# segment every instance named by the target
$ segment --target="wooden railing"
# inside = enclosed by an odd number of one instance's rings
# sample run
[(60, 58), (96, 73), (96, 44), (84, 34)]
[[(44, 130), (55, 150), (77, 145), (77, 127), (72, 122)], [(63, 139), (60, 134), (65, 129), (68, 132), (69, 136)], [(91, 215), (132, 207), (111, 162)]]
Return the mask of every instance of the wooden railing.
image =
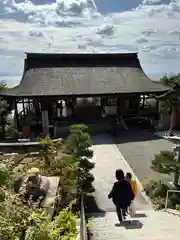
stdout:
[(169, 209), (168, 208), (169, 192), (170, 193), (180, 193), (180, 190), (168, 190), (166, 195), (165, 206), (165, 210)]
[(84, 198), (82, 194), (81, 198), (81, 202), (80, 217), (80, 240), (87, 240), (87, 236), (86, 221), (85, 217), (84, 204)]

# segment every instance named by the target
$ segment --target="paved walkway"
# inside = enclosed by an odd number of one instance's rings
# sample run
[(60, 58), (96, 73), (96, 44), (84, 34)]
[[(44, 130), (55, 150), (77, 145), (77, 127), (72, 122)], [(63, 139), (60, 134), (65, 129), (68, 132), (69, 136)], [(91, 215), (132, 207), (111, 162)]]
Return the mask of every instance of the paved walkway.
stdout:
[(148, 182), (153, 179), (160, 179), (166, 181), (164, 182), (168, 182), (172, 180), (172, 177), (168, 175), (154, 172), (151, 168), (151, 164), (152, 160), (153, 159), (155, 154), (163, 150), (172, 150), (173, 144), (166, 140), (157, 136), (156, 136), (152, 133), (147, 131), (139, 130), (140, 131), (125, 132), (121, 135), (115, 139), (118, 148), (129, 164), (132, 168), (139, 179), (145, 183)]
[(165, 212), (161, 212), (150, 210), (146, 210), (145, 215), (141, 214), (141, 217), (137, 217), (137, 218), (133, 220), (131, 224), (127, 222), (122, 226), (117, 227), (115, 226), (116, 220), (116, 213), (109, 212), (103, 217), (96, 218), (92, 220), (93, 226), (93, 233), (92, 240), (168, 240), (179, 239), (180, 233), (180, 217), (169, 214)]
[(180, 234), (180, 218), (164, 212), (157, 212), (153, 211), (151, 205), (146, 202), (139, 190), (136, 203), (137, 214), (136, 218), (132, 221), (131, 225), (128, 223), (121, 227), (116, 227), (114, 223), (117, 223), (117, 218), (114, 205), (113, 206), (112, 201), (107, 198), (109, 191), (110, 191), (115, 180), (114, 174), (116, 169), (121, 168), (126, 172), (133, 172), (132, 170), (125, 160), (121, 153), (120, 153), (110, 137), (105, 135), (93, 138), (93, 143), (94, 156), (92, 161), (95, 162), (95, 169), (93, 169), (93, 173), (95, 177), (94, 185), (96, 190), (94, 195), (97, 206), (105, 212), (104, 214), (96, 214), (92, 221), (92, 232), (93, 234), (92, 239), (95, 240), (120, 240), (147, 240), (161, 240), (168, 239), (166, 240), (177, 239)]
[[(115, 209), (114, 205), (111, 200), (108, 199), (108, 195), (112, 187), (114, 182), (116, 181), (115, 176), (115, 171), (119, 168), (123, 169), (124, 172), (130, 172), (133, 174), (133, 171), (127, 163), (122, 155), (114, 144), (112, 138), (107, 135), (101, 135), (103, 136), (94, 137), (93, 140), (93, 146), (94, 156), (92, 160), (95, 164), (95, 167), (92, 172), (94, 174), (95, 178), (94, 184), (95, 186), (95, 199), (97, 204), (102, 210), (107, 211), (115, 211)], [(145, 202), (145, 200), (142, 196), (138, 190), (136, 205), (138, 209), (144, 209), (150, 206)], [(133, 179), (135, 176), (133, 175)], [(139, 189), (140, 190), (140, 186)]]

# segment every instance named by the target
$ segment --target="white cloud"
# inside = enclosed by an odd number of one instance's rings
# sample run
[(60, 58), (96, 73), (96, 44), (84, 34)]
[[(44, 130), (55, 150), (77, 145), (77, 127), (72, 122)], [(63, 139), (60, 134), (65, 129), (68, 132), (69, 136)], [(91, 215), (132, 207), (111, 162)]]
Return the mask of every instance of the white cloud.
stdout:
[(148, 39), (143, 37), (136, 39), (136, 42), (140, 44), (143, 43), (147, 43), (148, 41)]
[(161, 0), (143, 0), (143, 4), (154, 4), (161, 3)]
[(41, 31), (31, 30), (29, 30), (29, 35), (33, 37), (43, 37), (44, 35)]
[(17, 0), (21, 3), (16, 3), (13, 0), (5, 1), (0, 0), (0, 46), (1, 66), (0, 75), (4, 77), (7, 76), (21, 76), (23, 69), (24, 52), (116, 52), (139, 51), (141, 63), (146, 73), (153, 75), (161, 71), (177, 72), (179, 69), (178, 59), (180, 55), (180, 0), (172, 1), (167, 5), (163, 4), (159, 5), (146, 5), (148, 4), (141, 5), (134, 10), (120, 13), (114, 13), (104, 16), (98, 13), (94, 1), (90, 0), (52, 0), (51, 2), (46, 0), (40, 0), (44, 5), (39, 4), (35, 5), (36, 1), (27, 1)]
[(180, 30), (176, 29), (178, 30), (175, 29), (170, 31), (169, 32), (170, 35), (177, 36), (177, 35), (180, 36)]
[(156, 33), (158, 31), (154, 29), (145, 29), (145, 30), (141, 32), (142, 34), (146, 36), (150, 36)]
[(101, 26), (100, 28), (95, 29), (96, 34), (98, 34), (104, 36), (110, 36), (114, 35), (115, 31), (115, 27), (112, 25), (103, 25), (105, 26)]

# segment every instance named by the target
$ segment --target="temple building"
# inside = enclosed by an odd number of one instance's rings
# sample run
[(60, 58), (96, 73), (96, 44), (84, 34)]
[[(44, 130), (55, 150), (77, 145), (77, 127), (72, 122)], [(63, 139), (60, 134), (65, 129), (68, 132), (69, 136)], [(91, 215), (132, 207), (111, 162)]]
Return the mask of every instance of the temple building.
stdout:
[(126, 118), (131, 118), (137, 116), (142, 116), (145, 103), (145, 97), (161, 95), (168, 90), (161, 85), (152, 81), (143, 71), (139, 61), (137, 53), (120, 53), (94, 54), (57, 54), (35, 53), (26, 53), (23, 76), (19, 85), (0, 94), (10, 103), (11, 108), (15, 110), (16, 120), (18, 131), (22, 131), (23, 126), (29, 126), (32, 132), (50, 134), (57, 137), (61, 132), (62, 128), (73, 123), (79, 123), (94, 124), (99, 128), (109, 117), (114, 116)]

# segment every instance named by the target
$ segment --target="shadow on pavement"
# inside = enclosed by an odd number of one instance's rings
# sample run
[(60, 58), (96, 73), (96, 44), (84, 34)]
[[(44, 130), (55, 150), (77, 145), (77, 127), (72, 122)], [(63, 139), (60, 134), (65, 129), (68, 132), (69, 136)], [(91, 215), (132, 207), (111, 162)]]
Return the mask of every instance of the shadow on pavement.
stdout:
[(121, 223), (115, 224), (116, 227), (124, 227), (126, 229), (130, 229), (128, 230), (133, 229), (140, 229), (144, 226), (143, 225), (139, 220), (135, 220), (127, 221), (127, 220)]
[(148, 216), (144, 213), (139, 213), (135, 214), (136, 215), (132, 218), (144, 218)]
[(139, 220), (132, 220), (130, 221), (125, 221), (123, 225), (124, 225), (125, 229), (140, 229), (144, 226), (143, 225)]
[(101, 217), (105, 216), (105, 214), (106, 212), (98, 207), (98, 206), (94, 197), (94, 196), (89, 195), (84, 197), (85, 214), (86, 216), (91, 217)]
[(130, 130), (126, 132), (123, 132), (123, 134), (119, 134), (118, 136), (113, 139), (116, 144), (131, 142), (140, 142), (156, 140), (161, 139), (161, 137), (157, 136), (152, 132), (144, 130), (138, 129), (136, 130), (132, 130), (132, 131)]
[(95, 136), (93, 136), (92, 140), (93, 145), (112, 144), (114, 143), (117, 144), (132, 142), (140, 142), (156, 140), (160, 139), (162, 138), (156, 135), (152, 132), (140, 129), (135, 129), (137, 130), (122, 131), (118, 132), (116, 137), (115, 135), (115, 137), (110, 134), (99, 134)]

